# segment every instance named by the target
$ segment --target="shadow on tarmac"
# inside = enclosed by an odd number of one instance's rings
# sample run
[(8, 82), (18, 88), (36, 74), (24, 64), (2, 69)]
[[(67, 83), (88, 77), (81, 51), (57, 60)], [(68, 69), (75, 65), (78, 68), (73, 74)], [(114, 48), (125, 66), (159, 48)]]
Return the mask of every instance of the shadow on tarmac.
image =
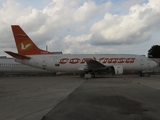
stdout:
[[(41, 119), (44, 120), (158, 120), (159, 115), (158, 111), (150, 106), (155, 103), (153, 103), (146, 99), (146, 101), (142, 101), (145, 96), (143, 97), (143, 93), (145, 93), (151, 89), (144, 88), (141, 86), (137, 84), (131, 83), (133, 82), (124, 81), (124, 79), (118, 79), (113, 78), (109, 80), (99, 79), (100, 78), (95, 78), (85, 82), (71, 94), (61, 103), (52, 110), (45, 116)], [(156, 92), (154, 96), (157, 96), (160, 92)], [(158, 96), (157, 102), (160, 98)], [(156, 114), (156, 117), (154, 117), (154, 114)], [(154, 106), (158, 103), (156, 102)], [(148, 105), (146, 106), (147, 101)], [(115, 82), (117, 81), (118, 83)], [(111, 83), (113, 82), (114, 84)]]

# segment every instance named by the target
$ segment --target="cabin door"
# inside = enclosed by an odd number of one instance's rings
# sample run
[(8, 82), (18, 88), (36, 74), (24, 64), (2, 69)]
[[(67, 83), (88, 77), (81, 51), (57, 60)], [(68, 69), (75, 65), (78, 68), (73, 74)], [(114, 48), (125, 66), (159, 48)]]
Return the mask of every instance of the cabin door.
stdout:
[(144, 62), (142, 58), (140, 61), (140, 65), (144, 65)]
[(42, 60), (42, 68), (45, 70), (47, 66), (47, 60), (44, 56)]

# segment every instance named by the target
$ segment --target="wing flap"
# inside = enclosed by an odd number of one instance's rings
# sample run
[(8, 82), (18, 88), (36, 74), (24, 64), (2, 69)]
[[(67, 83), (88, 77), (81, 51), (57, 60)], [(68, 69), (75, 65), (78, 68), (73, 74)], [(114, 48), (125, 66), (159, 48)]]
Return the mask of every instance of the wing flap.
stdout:
[(86, 61), (88, 69), (93, 70), (102, 70), (106, 69), (106, 66), (95, 60), (90, 60)]
[(6, 53), (17, 59), (30, 59), (30, 57), (18, 54), (13, 52), (7, 51), (5, 51)]
[(112, 69), (113, 65), (104, 65), (99, 62), (95, 60), (88, 60), (87, 62), (86, 60), (87, 66), (86, 67), (86, 71), (90, 72), (94, 72), (92, 73), (97, 72), (100, 74), (103, 74), (106, 73), (104, 74), (109, 73), (111, 72), (112, 74)]

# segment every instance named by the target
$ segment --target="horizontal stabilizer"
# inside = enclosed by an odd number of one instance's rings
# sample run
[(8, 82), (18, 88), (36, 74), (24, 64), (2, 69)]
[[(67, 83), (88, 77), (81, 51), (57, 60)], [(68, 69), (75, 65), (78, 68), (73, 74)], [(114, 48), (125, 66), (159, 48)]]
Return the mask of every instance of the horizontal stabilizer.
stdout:
[(5, 51), (6, 53), (17, 59), (30, 59), (30, 57), (29, 57), (15, 53), (9, 51)]

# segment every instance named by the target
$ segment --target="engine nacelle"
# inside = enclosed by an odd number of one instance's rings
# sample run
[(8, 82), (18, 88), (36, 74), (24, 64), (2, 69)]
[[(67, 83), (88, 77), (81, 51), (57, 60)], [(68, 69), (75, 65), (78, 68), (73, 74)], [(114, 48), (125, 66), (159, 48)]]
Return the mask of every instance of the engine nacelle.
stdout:
[(122, 74), (123, 74), (123, 67), (118, 65), (117, 66), (113, 66), (113, 72), (112, 70), (113, 75)]

